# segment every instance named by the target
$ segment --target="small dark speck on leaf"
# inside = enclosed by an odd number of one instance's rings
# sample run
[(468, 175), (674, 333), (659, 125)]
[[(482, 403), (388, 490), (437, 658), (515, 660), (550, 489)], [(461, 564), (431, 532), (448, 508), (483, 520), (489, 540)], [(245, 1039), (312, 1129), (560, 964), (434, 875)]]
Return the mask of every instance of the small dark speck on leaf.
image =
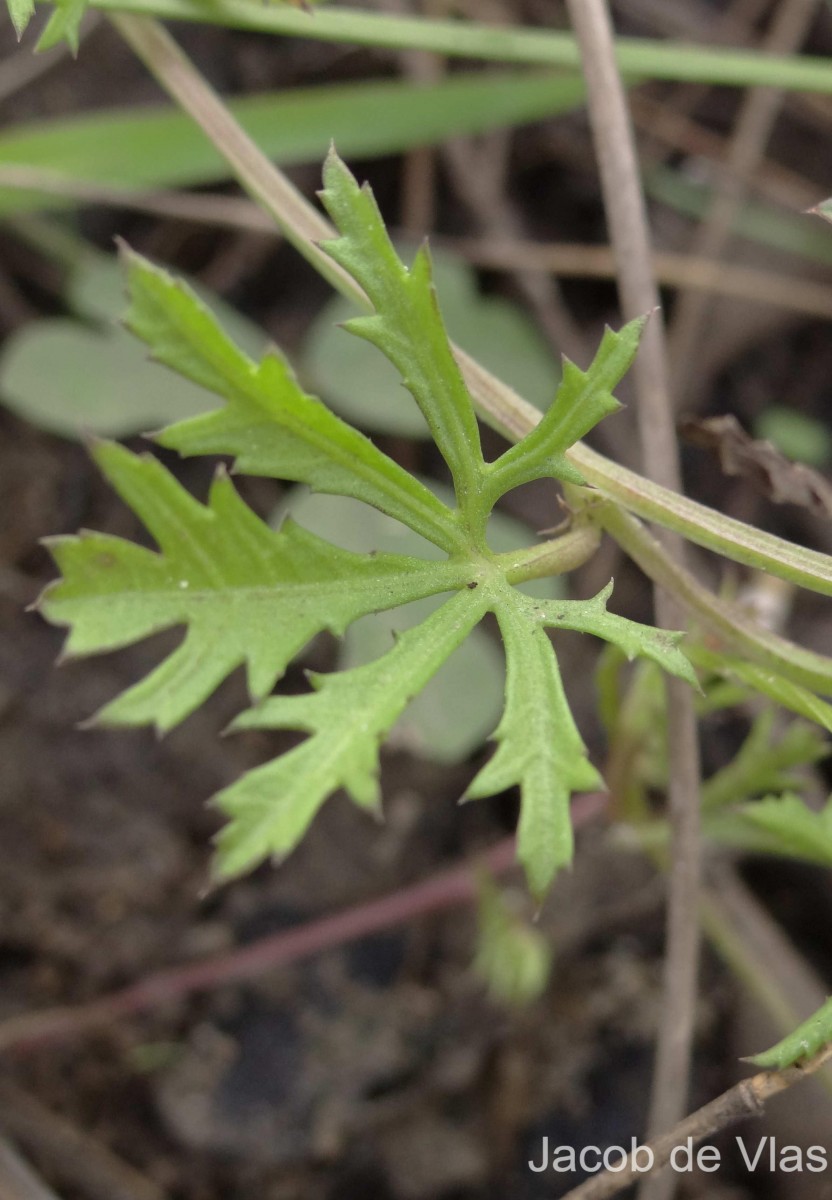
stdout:
[(467, 584), (467, 588), (471, 590), (476, 589), (478, 585), (478, 581), (471, 581)]

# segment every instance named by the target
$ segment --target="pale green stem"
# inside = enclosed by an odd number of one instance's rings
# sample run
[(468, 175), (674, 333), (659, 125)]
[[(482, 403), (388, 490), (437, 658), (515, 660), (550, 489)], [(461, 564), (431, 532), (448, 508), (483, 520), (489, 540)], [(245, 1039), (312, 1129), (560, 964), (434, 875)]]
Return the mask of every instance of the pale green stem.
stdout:
[(795, 644), (755, 624), (748, 613), (717, 597), (697, 581), (688, 571), (669, 560), (660, 545), (637, 519), (612, 503), (590, 504), (586, 512), (612, 536), (649, 577), (672, 593), (690, 614), (726, 642), (728, 647), (814, 691), (832, 695), (832, 660)]
[(582, 565), (595, 553), (600, 541), (600, 531), (589, 523), (578, 526), (560, 537), (520, 551), (512, 551), (495, 556), (494, 564), (499, 567), (505, 578), (510, 584), (517, 584), (533, 579), (568, 573)]
[(651, 482), (580, 444), (568, 452), (568, 456), (585, 477), (607, 497), (636, 515), (676, 531), (693, 542), (753, 568), (767, 571), (802, 587), (832, 596), (832, 557), (797, 545), (745, 524)]
[[(257, 0), (151, 0), (95, 0), (90, 6), (109, 13), (129, 13), (166, 19), (215, 24), (282, 35), (395, 49), (425, 50), (452, 57), (580, 69), (580, 56), (574, 36), (568, 32), (490, 26), (473, 21), (412, 18), (331, 7), (308, 12), (280, 4), (267, 4)], [(832, 92), (832, 76), (827, 59), (804, 56), (781, 56), (647, 39), (618, 38), (616, 48), (618, 65), (624, 76), (742, 87), (761, 85), (801, 91)]]

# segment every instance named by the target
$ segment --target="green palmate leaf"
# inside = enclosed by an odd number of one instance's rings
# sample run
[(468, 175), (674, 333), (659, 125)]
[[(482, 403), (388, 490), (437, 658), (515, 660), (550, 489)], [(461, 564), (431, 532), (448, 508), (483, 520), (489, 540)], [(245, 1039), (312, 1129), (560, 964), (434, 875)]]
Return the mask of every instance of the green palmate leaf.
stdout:
[(489, 469), (488, 493), (497, 496), (528, 481), (549, 475), (574, 483), (585, 483), (581, 474), (564, 456), (566, 451), (589, 432), (600, 420), (621, 407), (612, 392), (629, 368), (636, 354), (646, 317), (631, 322), (618, 332), (607, 329), (599, 349), (589, 368), (585, 372), (568, 360), (564, 360), (563, 376), (554, 401), (538, 425), (519, 442), (506, 451)]
[(255, 364), (228, 339), (212, 314), (189, 288), (130, 252), (127, 256), (131, 302), (126, 319), (127, 327), (150, 346), (154, 358), (228, 401), (223, 408), (173, 425), (158, 436), (158, 442), (185, 455), (216, 453), (233, 455), (240, 471), (310, 484), (315, 490), (350, 496), (372, 505), (403, 522), (445, 550), (457, 549), (461, 543), (457, 519), (431, 492), (354, 430), (299, 387), (287, 363), (274, 351)]
[[(226, 336), (214, 316), (189, 289), (131, 253), (126, 255), (131, 297), (126, 325), (151, 348), (152, 357), (225, 401), (220, 409), (180, 422), (158, 436), (161, 443), (185, 454), (229, 454), (243, 471), (304, 483), (316, 490), (363, 502), (431, 543), (447, 558), (343, 549), (288, 520), (277, 533), (252, 514), (221, 471), (204, 506), (187, 494), (159, 462), (104, 443), (94, 450), (96, 461), (157, 542), (158, 552), (107, 535), (87, 534), (50, 543), (64, 577), (41, 602), (47, 618), (70, 627), (67, 654), (87, 654), (123, 646), (159, 631), (185, 626), (184, 640), (150, 675), (104, 709), (98, 719), (119, 725), (153, 722), (164, 731), (186, 716), (237, 667), (245, 667), (252, 697), (263, 702), (237, 722), (240, 727), (305, 730), (307, 740), (222, 792), (217, 802), (232, 820), (220, 838), (219, 873), (227, 877), (292, 848), (328, 794), (344, 787), (363, 808), (378, 806), (378, 746), (407, 706), (489, 611), (496, 613), (506, 650), (505, 708), (496, 730), (497, 750), (468, 790), (472, 798), (520, 786), (519, 852), (535, 895), (541, 896), (573, 851), (568, 802), (572, 792), (602, 786), (572, 718), (547, 630), (561, 627), (591, 633), (694, 683), (693, 671), (678, 644), (681, 635), (650, 629), (607, 612), (608, 588), (589, 601), (567, 601), (516, 590), (512, 585), (583, 561), (597, 542), (592, 528), (577, 526), (559, 541), (498, 554), (485, 536), (489, 513), (501, 488), (555, 470), (566, 448), (615, 405), (611, 392), (638, 345), (639, 323), (607, 338), (588, 373), (567, 365), (563, 387), (538, 439), (531, 435), (516, 457), (485, 468), (471, 402), (452, 356), (437, 305), (427, 254), (421, 251), (409, 272), (396, 257), (373, 200), (334, 156), (329, 156), (324, 197), (342, 235), (328, 249), (366, 292), (376, 314), (350, 322), (351, 329), (383, 350), (405, 378), (452, 472), (459, 509), (453, 509), (299, 387), (286, 363), (275, 353), (255, 363)], [(315, 676), (308, 695), (265, 698), (295, 655), (321, 630), (341, 634), (356, 620), (451, 591), (458, 593), (402, 634), (389, 652), (326, 678)]]
[(342, 786), (359, 806), (374, 810), (379, 804), (378, 766), (379, 744), (409, 702), (480, 620), (488, 606), (485, 596), (463, 589), (414, 629), (403, 633), (388, 654), (364, 666), (326, 676), (310, 675), (315, 691), (306, 695), (272, 697), (236, 720), (234, 728), (302, 729), (312, 735), (289, 753), (249, 773), (217, 796), (216, 803), (233, 820), (219, 837), (218, 872), (223, 878), (240, 873), (270, 855), (282, 856), (294, 847), (325, 798)]
[[(496, 640), (482, 627), (476, 628), (420, 694), (415, 697), (392, 734), (395, 743), (434, 761), (460, 762), (480, 746), (497, 723), (502, 707), (502, 657)], [(292, 489), (276, 511), (281, 520), (289, 512), (304, 528), (342, 547), (359, 553), (384, 552), (432, 558), (442, 556), (440, 551), (402, 524), (351, 499), (309, 493), (305, 488)], [(349, 627), (339, 648), (338, 669), (360, 666), (386, 653), (394, 637), (422, 621), (445, 598), (437, 596), (360, 619)], [(529, 541), (532, 532), (520, 522), (496, 511), (488, 520), (488, 541), (494, 552), (507, 552)], [(547, 576), (524, 586), (533, 594), (549, 598), (562, 594), (563, 578)], [(453, 505), (453, 493), (447, 486), (425, 480), (445, 504)]]
[(764, 1069), (773, 1070), (781, 1070), (812, 1056), (828, 1043), (832, 1042), (832, 997), (811, 1016), (787, 1037), (766, 1051), (744, 1060)]
[(93, 534), (51, 540), (50, 547), (65, 578), (46, 592), (41, 608), (50, 621), (71, 626), (65, 653), (78, 656), (123, 646), (163, 629), (187, 624), (185, 640), (162, 664), (98, 715), (98, 720), (112, 724), (152, 723), (165, 731), (194, 710), (236, 666), (246, 665), (251, 696), (262, 697), (271, 689), (293, 656), (322, 629), (340, 634), (356, 617), (461, 585), (459, 568), (449, 563), (430, 563), (397, 555), (359, 556), (332, 546), (289, 522), (275, 534), (248, 509), (224, 474), (215, 480), (207, 507), (192, 499), (154, 458), (140, 458), (115, 445), (104, 443), (94, 451), (97, 462), (119, 493), (144, 522), (161, 549), (161, 555), (113, 536)]
[(554, 649), (542, 626), (529, 621), (523, 597), (507, 588), (496, 608), (506, 655), (505, 712), (494, 734), (498, 750), (466, 790), (466, 799), (483, 798), (519, 785), (521, 796), (521, 811), (518, 829), (518, 856), (524, 866), (531, 890), (539, 898), (544, 895), (558, 869), (572, 860), (573, 841), (569, 810), (570, 793), (604, 787), (603, 781), (589, 760), (566, 699)]
[(341, 236), (325, 244), (326, 252), (359, 283), (376, 310), (374, 316), (353, 318), (345, 326), (378, 347), (396, 367), (424, 415), (437, 446), (451, 469), (459, 506), (471, 521), (474, 512), (482, 512), (479, 495), (484, 468), (476, 418), (470, 397), (451, 349), (438, 307), (427, 248), (420, 250), (408, 272), (393, 248), (371, 190), (360, 187), (350, 172), (332, 151), (325, 162), (322, 199)]

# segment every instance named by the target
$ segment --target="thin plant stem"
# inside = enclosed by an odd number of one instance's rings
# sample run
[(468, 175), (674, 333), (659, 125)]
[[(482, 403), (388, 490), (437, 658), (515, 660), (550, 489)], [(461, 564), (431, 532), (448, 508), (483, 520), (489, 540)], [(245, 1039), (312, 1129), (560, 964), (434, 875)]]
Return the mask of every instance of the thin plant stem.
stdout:
[[(231, 951), (147, 975), (135, 983), (87, 1003), (23, 1014), (0, 1022), (0, 1052), (13, 1050), (17, 1053), (76, 1037), (87, 1031), (221, 985), (240, 982), (344, 944), (423, 915), (472, 901), (476, 893), (475, 864), (464, 864), (439, 873), (422, 882), (346, 910), (295, 926)], [(494, 874), (501, 874), (517, 865), (514, 838), (507, 838), (482, 856), (481, 864)], [(596, 809), (601, 797), (595, 797)]]
[[(720, 259), (730, 238), (736, 212), (747, 190), (749, 178), (762, 158), (782, 103), (783, 92), (769, 87), (756, 87), (744, 97), (732, 139), (725, 171), (720, 174), (707, 216), (698, 229), (693, 248), (694, 255), (709, 262), (712, 276), (717, 276), (722, 270)], [(708, 318), (708, 301), (700, 291), (682, 295), (675, 315), (670, 340), (674, 390), (680, 400), (692, 391), (694, 357)], [(790, 52), (799, 48), (817, 11), (819, 0), (785, 0), (775, 10), (772, 27), (760, 48), (765, 52)]]
[[(781, 308), (829, 320), (832, 316), (832, 287), (806, 279), (742, 265), (721, 263), (718, 273), (714, 274), (710, 262), (692, 255), (670, 252), (656, 252), (653, 256), (654, 273), (660, 285), (681, 289), (691, 289), (712, 295), (716, 294)], [(433, 244), (444, 246), (478, 266), (509, 271), (556, 273), (566, 277), (607, 279), (615, 276), (615, 263), (611, 248), (605, 245), (582, 243), (540, 243), (522, 239), (495, 237), (431, 238)], [(0, 168), (0, 183), (4, 173)]]
[[(424, 50), (443, 55), (489, 61), (579, 69), (582, 60), (574, 36), (567, 32), (506, 27), (468, 21), (400, 17), (332, 7), (307, 11), (285, 4), (264, 4), (259, 0), (213, 0), (209, 6), (202, 0), (93, 0), (92, 7), (110, 14), (119, 13), (204, 24), (211, 23), (239, 29), (396, 50)], [(616, 43), (617, 64), (628, 79), (647, 78), (738, 87), (769, 85), (804, 92), (832, 93), (832, 79), (827, 58), (774, 56), (751, 51), (706, 47), (666, 40), (621, 38)]]
[[(677, 1124), (673, 1130), (647, 1143), (654, 1157), (652, 1172), (658, 1174), (669, 1162), (673, 1150), (691, 1140), (692, 1145), (698, 1145), (702, 1140), (751, 1117), (761, 1116), (769, 1099), (811, 1076), (832, 1060), (832, 1043), (802, 1064), (790, 1067), (782, 1071), (764, 1071), (742, 1081)], [(619, 1171), (605, 1171), (566, 1194), (563, 1200), (608, 1200), (646, 1175), (634, 1166), (631, 1154), (627, 1166)], [(646, 1159), (642, 1148), (642, 1163)]]
[[(692, 693), (680, 680), (668, 680), (668, 749), (671, 767), (668, 789), (671, 853), (668, 891), (663, 996), (647, 1132), (651, 1137), (677, 1122), (686, 1111), (696, 1005), (700, 937), (698, 906), (701, 873), (700, 770), (698, 735)], [(612, 245), (617, 261), (619, 291), (624, 317), (628, 320), (658, 307), (659, 298), (654, 276), (645, 207), (625, 92), (616, 61), (614, 35), (605, 0), (568, 0), (568, 9), (581, 48), (590, 115)], [(681, 475), (670, 394), (664, 327), (659, 311), (647, 325), (635, 366), (638, 428), (646, 476), (670, 490), (681, 492)], [(680, 624), (680, 606), (672, 594), (655, 587), (654, 602), (658, 624), (673, 629)], [(668, 557), (679, 566), (685, 566), (681, 536), (661, 530), (661, 542)], [(650, 1188), (650, 1196), (672, 1196), (675, 1185), (672, 1176), (657, 1189)]]
[[(141, 1173), (118, 1155), (101, 1139), (81, 1128), (68, 1118), (55, 1112), (27, 1091), (6, 1079), (0, 1079), (0, 1123), (10, 1136), (61, 1185), (72, 1189), (87, 1200), (167, 1200), (165, 1190), (151, 1178)], [(53, 1193), (7, 1191), (0, 1185), (1, 1200), (57, 1200)]]
[(17, 1150), (5, 1137), (0, 1136), (0, 1196), (13, 1200), (59, 1200), (57, 1194), (43, 1182)]
[(305, 199), (282, 173), (278, 171), (235, 120), (222, 100), (195, 68), (164, 28), (156, 22), (117, 13), (111, 19), (118, 31), (164, 88), (197, 122), (214, 145), (221, 146), (223, 154), (237, 177), (249, 193), (276, 221), (299, 252), (339, 291), (366, 306), (366, 299), (349, 275), (320, 249), (319, 243), (333, 236), (331, 225)]
[(687, 613), (724, 642), (724, 649), (736, 651), (812, 690), (832, 695), (832, 661), (790, 641), (754, 622), (747, 612), (712, 593), (684, 568), (667, 557), (661, 546), (639, 520), (614, 504), (605, 502), (592, 506), (588, 511), (596, 522), (607, 531), (651, 580), (674, 594)]

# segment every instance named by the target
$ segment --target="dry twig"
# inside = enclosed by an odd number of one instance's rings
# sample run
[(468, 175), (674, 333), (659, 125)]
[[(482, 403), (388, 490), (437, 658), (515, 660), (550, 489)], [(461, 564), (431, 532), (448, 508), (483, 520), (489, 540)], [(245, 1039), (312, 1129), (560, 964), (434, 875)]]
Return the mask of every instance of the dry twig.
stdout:
[[(690, 1141), (695, 1146), (706, 1138), (750, 1117), (762, 1115), (767, 1100), (812, 1075), (832, 1059), (832, 1043), (803, 1064), (778, 1072), (762, 1072), (739, 1083), (683, 1120), (671, 1131), (647, 1144), (655, 1159), (650, 1174), (653, 1179), (669, 1162), (673, 1149)], [(606, 1171), (569, 1192), (563, 1200), (607, 1200), (645, 1175), (629, 1165), (621, 1171)], [(632, 1165), (632, 1153), (627, 1160)]]
[[(49, 1169), (52, 1176), (67, 1186), (78, 1189), (90, 1200), (165, 1200), (163, 1189), (113, 1153), (110, 1149), (63, 1117), (53, 1112), (33, 1096), (6, 1080), (0, 1080), (0, 1121), (13, 1137)], [(0, 1185), (0, 1199), (5, 1200), (5, 1193)]]
[[(730, 237), (734, 216), (745, 193), (747, 182), (763, 155), (782, 102), (782, 92), (769, 88), (754, 88), (744, 99), (731, 143), (726, 172), (721, 177), (709, 212), (699, 230), (694, 247), (694, 255), (710, 262), (714, 275), (721, 269), (720, 258)], [(671, 332), (671, 350), (675, 388), (679, 401), (694, 378), (693, 359), (698, 347), (708, 311), (706, 298), (702, 294), (692, 293), (681, 298)], [(802, 42), (817, 8), (817, 0), (785, 0), (776, 9), (772, 27), (761, 47), (765, 52), (783, 54), (793, 52)]]
[[(675, 1122), (685, 1112), (695, 1009), (699, 943), (698, 898), (700, 877), (699, 750), (692, 698), (684, 683), (668, 681), (670, 774), (669, 795), (672, 859), (669, 883), (663, 1006), (648, 1128), (652, 1133)], [(613, 32), (605, 0), (568, 0), (570, 15), (580, 47), (588, 89), (588, 101), (611, 239), (618, 264), (619, 289), (625, 317), (630, 319), (658, 306), (643, 196), (625, 94), (616, 63)], [(658, 313), (648, 325), (635, 366), (639, 430), (646, 475), (665, 486), (681, 491), (681, 477), (669, 391), (663, 321)], [(658, 623), (671, 628), (679, 624), (680, 609), (671, 597), (656, 588), (655, 605)], [(680, 564), (684, 561), (681, 539), (663, 534), (662, 543), (668, 556)]]
[(0, 1137), (0, 1200), (59, 1200), (58, 1196), (36, 1176), (29, 1165), (6, 1139)]
[[(688, 255), (669, 252), (656, 252), (653, 256), (654, 272), (659, 283), (668, 287), (701, 290), (707, 293), (729, 296), (825, 319), (832, 319), (832, 287), (810, 280), (739, 265), (725, 264), (715, 277), (709, 262)], [(604, 245), (576, 243), (540, 243), (524, 240), (464, 238), (433, 239), (438, 246), (445, 244), (471, 262), (488, 268), (545, 272), (551, 271), (566, 277), (614, 278), (616, 271), (615, 258), (611, 248)]]

